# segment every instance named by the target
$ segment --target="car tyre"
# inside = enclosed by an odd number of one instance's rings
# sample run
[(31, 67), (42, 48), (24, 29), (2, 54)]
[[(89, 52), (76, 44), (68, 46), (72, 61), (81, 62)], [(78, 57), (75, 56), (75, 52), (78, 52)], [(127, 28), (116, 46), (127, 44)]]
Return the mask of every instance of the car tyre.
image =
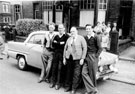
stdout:
[(26, 70), (27, 68), (27, 64), (24, 56), (19, 56), (18, 59), (18, 68), (21, 70)]

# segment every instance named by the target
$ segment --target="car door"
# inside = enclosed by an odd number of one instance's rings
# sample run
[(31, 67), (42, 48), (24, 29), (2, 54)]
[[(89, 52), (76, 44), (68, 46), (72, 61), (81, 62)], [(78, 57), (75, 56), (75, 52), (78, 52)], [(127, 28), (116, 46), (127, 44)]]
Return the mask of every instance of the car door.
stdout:
[(29, 58), (27, 60), (29, 65), (39, 68), (41, 68), (42, 64), (41, 55), (43, 51), (43, 43), (45, 35), (46, 34), (33, 34), (35, 35), (31, 36), (32, 37), (28, 40), (27, 45), (30, 45), (29, 52), (28, 50), (29, 54), (27, 58)]

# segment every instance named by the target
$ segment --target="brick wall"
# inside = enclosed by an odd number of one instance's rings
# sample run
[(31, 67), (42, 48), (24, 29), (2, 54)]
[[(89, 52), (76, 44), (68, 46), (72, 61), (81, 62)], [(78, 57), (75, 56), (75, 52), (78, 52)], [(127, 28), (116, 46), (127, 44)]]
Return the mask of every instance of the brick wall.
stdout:
[(33, 18), (33, 2), (31, 1), (24, 1), (22, 2), (23, 8), (23, 12), (22, 10), (23, 14), (23, 18)]

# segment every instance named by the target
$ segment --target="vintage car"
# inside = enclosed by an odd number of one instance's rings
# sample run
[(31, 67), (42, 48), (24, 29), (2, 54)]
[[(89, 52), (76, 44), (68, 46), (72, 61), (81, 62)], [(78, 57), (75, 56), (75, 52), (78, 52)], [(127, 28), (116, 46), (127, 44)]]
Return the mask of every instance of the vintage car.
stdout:
[[(19, 69), (24, 70), (29, 67), (27, 66), (29, 65), (34, 67), (41, 68), (42, 66), (42, 64), (41, 55), (43, 51), (43, 43), (45, 35), (49, 32), (47, 31), (38, 31), (36, 32), (32, 32), (24, 42), (14, 42), (12, 41), (8, 42), (8, 48), (7, 55), (10, 57), (14, 58), (18, 60), (18, 65)], [(114, 54), (106, 52), (102, 52), (100, 56), (98, 64), (99, 64), (98, 66), (97, 79), (102, 78), (107, 78), (108, 76), (109, 75), (115, 72), (116, 70), (115, 65), (118, 61), (118, 56)], [(55, 32), (56, 34), (59, 32)]]

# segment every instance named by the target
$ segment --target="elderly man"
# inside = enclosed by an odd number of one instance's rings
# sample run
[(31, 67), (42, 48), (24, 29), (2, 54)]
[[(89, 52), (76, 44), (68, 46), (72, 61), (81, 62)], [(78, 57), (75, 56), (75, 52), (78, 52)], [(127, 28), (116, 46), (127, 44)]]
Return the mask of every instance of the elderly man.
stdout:
[(82, 77), (87, 91), (86, 94), (95, 94), (97, 92), (96, 83), (96, 74), (98, 66), (98, 58), (102, 50), (101, 46), (101, 42), (100, 37), (94, 34), (92, 26), (89, 24), (87, 24), (86, 26), (87, 36), (86, 34), (85, 39), (87, 43), (87, 50), (86, 61), (83, 66), (82, 73)]
[(64, 49), (63, 62), (65, 65), (67, 62), (67, 71), (66, 75), (65, 88), (65, 92), (67, 92), (71, 90), (72, 90), (71, 93), (72, 94), (74, 94), (79, 84), (79, 81), (81, 77), (81, 64), (82, 66), (86, 55), (87, 49), (87, 45), (85, 40), (83, 36), (79, 35), (78, 34), (78, 29), (77, 31), (76, 27), (72, 27), (70, 31), (71, 32), (71, 36), (67, 41)]
[(43, 62), (43, 64), (41, 74), (38, 82), (40, 83), (41, 82), (44, 80), (48, 82), (48, 78), (49, 76), (52, 63), (53, 57), (54, 49), (52, 45), (52, 42), (55, 36), (54, 32), (55, 26), (55, 24), (54, 23), (50, 23), (49, 26), (49, 33), (45, 36), (44, 43), (43, 53), (41, 57)]
[(51, 81), (50, 88), (53, 88), (55, 85), (55, 89), (58, 90), (60, 87), (61, 86), (60, 83), (62, 76), (61, 78), (63, 63), (63, 53), (64, 47), (69, 36), (66, 34), (65, 33), (65, 28), (63, 24), (59, 24), (58, 27), (59, 34), (55, 36), (55, 37), (52, 44), (55, 50), (54, 52), (54, 56), (52, 64), (52, 72)]

